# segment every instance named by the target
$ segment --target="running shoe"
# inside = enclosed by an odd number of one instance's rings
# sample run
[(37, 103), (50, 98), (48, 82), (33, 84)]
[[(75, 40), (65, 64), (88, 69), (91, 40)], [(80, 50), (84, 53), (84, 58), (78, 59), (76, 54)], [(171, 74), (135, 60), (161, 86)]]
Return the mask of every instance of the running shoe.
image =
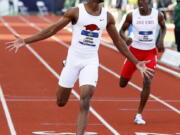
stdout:
[(143, 120), (143, 119), (141, 114), (136, 114), (134, 121), (135, 123), (139, 125), (143, 125), (147, 123)]

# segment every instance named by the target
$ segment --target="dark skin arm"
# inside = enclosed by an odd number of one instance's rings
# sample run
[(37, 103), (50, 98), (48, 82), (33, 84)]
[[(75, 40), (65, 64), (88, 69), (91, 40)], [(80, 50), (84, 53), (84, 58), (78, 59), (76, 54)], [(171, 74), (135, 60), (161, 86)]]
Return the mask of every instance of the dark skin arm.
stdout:
[(111, 14), (109, 12), (108, 14), (108, 20), (107, 27), (107, 31), (113, 41), (113, 42), (119, 51), (126, 57), (136, 65), (138, 62), (138, 61), (132, 54), (129, 50), (126, 44), (123, 39), (119, 36), (118, 31), (116, 29), (115, 25), (115, 21)]
[(31, 43), (45, 39), (55, 34), (62, 29), (68, 24), (71, 22), (72, 23), (74, 23), (77, 19), (74, 13), (77, 12), (77, 8), (71, 8), (63, 15), (64, 16), (55, 23), (44, 29), (40, 32), (28, 38), (24, 39), (25, 43), (28, 44), (26, 43)]
[(63, 15), (61, 19), (60, 19), (55, 23), (44, 29), (40, 32), (36, 34), (24, 39), (18, 35), (15, 35), (17, 39), (17, 40), (6, 43), (10, 46), (6, 47), (11, 51), (11, 50), (15, 50), (15, 53), (23, 46), (27, 45), (25, 44), (36, 42), (47, 38), (50, 37), (55, 34), (62, 29), (68, 24), (71, 22), (73, 24), (75, 24), (77, 21), (79, 14), (79, 9), (77, 8), (72, 8), (68, 9), (64, 15)]
[(120, 36), (124, 39), (127, 45), (130, 45), (132, 43), (132, 39), (126, 36), (125, 33), (125, 32), (129, 27), (132, 23), (132, 13), (129, 13), (126, 17), (125, 21), (122, 26), (119, 32)]
[(17, 52), (20, 47), (24, 46), (29, 43), (37, 42), (38, 41), (43, 40), (50, 37), (55, 34), (62, 29), (68, 24), (70, 23), (75, 24), (77, 21), (79, 13), (78, 14), (79, 9), (77, 8), (70, 8), (70, 9), (66, 11), (66, 12), (62, 17), (61, 19), (60, 19), (55, 23), (44, 29), (40, 32), (36, 34), (24, 39), (19, 36), (20, 35), (15, 35), (17, 39), (17, 40), (10, 42), (6, 43), (10, 46), (6, 47), (9, 48), (10, 52), (12, 50), (15, 50), (15, 54)]
[(158, 22), (160, 26), (160, 36), (158, 42), (157, 40), (157, 45), (156, 45), (159, 52), (164, 52), (164, 39), (166, 32), (166, 27), (164, 17), (162, 13), (160, 12), (159, 11), (158, 18)]

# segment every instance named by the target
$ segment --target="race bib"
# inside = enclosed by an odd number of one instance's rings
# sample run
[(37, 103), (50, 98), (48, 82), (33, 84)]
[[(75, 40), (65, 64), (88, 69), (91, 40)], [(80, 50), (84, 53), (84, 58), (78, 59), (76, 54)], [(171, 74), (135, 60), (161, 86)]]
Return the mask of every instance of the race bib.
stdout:
[(95, 47), (97, 42), (98, 39), (99, 41), (99, 31), (100, 29), (97, 25), (93, 24), (89, 24), (91, 25), (86, 25), (84, 26), (84, 30), (81, 31), (81, 37), (79, 43), (83, 45), (91, 46)]
[(142, 42), (149, 42), (153, 41), (153, 31), (139, 31), (138, 40)]

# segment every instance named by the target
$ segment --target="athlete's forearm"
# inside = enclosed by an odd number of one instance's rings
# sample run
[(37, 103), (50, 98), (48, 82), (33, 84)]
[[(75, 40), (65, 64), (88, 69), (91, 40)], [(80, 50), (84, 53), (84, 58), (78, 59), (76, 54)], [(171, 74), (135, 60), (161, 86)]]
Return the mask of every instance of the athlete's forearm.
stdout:
[(128, 59), (133, 63), (136, 65), (138, 62), (138, 61), (135, 57), (129, 50), (126, 44), (123, 40), (121, 42), (120, 40), (115, 43), (115, 44), (118, 50), (126, 57), (128, 58), (126, 59)]
[(119, 51), (126, 57), (136, 65), (138, 62), (138, 61), (134, 56), (129, 50), (126, 43), (119, 35), (114, 24), (111, 24), (111, 26), (110, 24), (108, 28), (107, 26), (107, 30), (110, 36), (113, 41), (113, 42)]
[(163, 14), (160, 12), (159, 11), (158, 18), (158, 22), (160, 26), (160, 33), (159, 42), (163, 42), (165, 37), (166, 31), (166, 26)]
[(31, 43), (45, 39), (55, 34), (57, 32), (54, 31), (52, 26), (49, 27), (34, 35), (30, 37), (24, 39), (24, 40), (26, 44)]
[(165, 36), (166, 32), (166, 26), (162, 26), (164, 27), (161, 27), (160, 32), (160, 36), (159, 41), (164, 41)]
[(32, 36), (27, 38), (24, 40), (26, 44), (27, 43), (31, 43), (45, 39), (55, 34), (60, 30), (66, 26), (71, 20), (71, 19), (67, 14), (66, 16), (64, 15), (61, 19), (52, 25), (44, 29), (40, 32)]

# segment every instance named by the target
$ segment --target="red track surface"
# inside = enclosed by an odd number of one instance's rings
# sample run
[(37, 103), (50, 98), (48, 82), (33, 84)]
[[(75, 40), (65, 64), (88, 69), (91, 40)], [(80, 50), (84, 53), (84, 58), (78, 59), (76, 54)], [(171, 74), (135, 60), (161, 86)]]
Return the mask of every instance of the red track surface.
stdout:
[[(1, 33), (0, 40), (1, 44), (0, 49), (0, 84), (2, 88), (12, 121), (11, 125), (13, 125), (15, 133), (11, 135), (32, 135), (32, 132), (45, 131), (54, 131), (58, 133), (70, 132), (74, 133), (76, 128), (76, 117), (79, 110), (79, 101), (72, 93), (69, 103), (63, 108), (56, 107), (55, 96), (58, 79), (26, 48), (22, 48), (16, 55), (12, 52), (8, 52), (5, 48), (4, 42), (6, 42), (14, 39), (10, 30), (0, 21), (0, 29)], [(137, 132), (162, 134), (166, 135), (167, 134), (175, 135), (180, 132), (180, 118), (179, 114), (180, 104), (180, 80), (162, 71), (157, 70), (156, 75), (153, 81), (152, 90), (152, 94), (163, 101), (176, 109), (176, 111), (152, 98), (150, 98), (143, 115), (148, 124), (143, 126), (135, 125), (133, 122), (135, 112), (139, 102), (139, 96), (140, 92), (135, 88), (130, 85), (123, 89), (118, 87), (118, 78), (110, 73), (101, 68), (100, 68), (98, 85), (94, 96), (92, 100), (92, 106), (95, 110), (111, 127), (109, 130), (93, 113), (90, 113), (89, 124), (86, 132), (95, 132), (99, 135), (113, 135), (113, 130), (122, 135), (148, 135), (146, 134), (138, 134)], [(47, 40), (32, 44), (31, 47), (51, 66), (53, 70), (59, 74), (62, 68), (61, 61), (66, 58), (67, 48), (52, 39)], [(18, 33), (23, 36), (28, 36), (38, 32), (35, 28), (29, 25), (27, 21), (41, 28), (47, 27), (49, 24), (44, 20), (36, 16), (29, 16), (27, 17), (3, 17), (4, 21)], [(100, 60), (101, 64), (117, 74), (119, 74), (122, 63), (124, 58), (118, 53), (101, 45), (99, 52)], [(0, 135), (10, 135), (13, 129), (7, 124), (7, 115), (4, 111), (4, 106), (0, 103)], [(60, 40), (70, 45), (71, 33), (66, 30), (62, 30), (55, 36)], [(139, 73), (136, 72), (131, 82), (141, 87), (142, 79), (139, 74)], [(50, 16), (45, 18), (53, 21), (57, 20), (57, 17)], [(78, 86), (77, 84), (74, 89), (79, 94)], [(49, 135), (54, 135), (53, 133), (49, 133)]]

